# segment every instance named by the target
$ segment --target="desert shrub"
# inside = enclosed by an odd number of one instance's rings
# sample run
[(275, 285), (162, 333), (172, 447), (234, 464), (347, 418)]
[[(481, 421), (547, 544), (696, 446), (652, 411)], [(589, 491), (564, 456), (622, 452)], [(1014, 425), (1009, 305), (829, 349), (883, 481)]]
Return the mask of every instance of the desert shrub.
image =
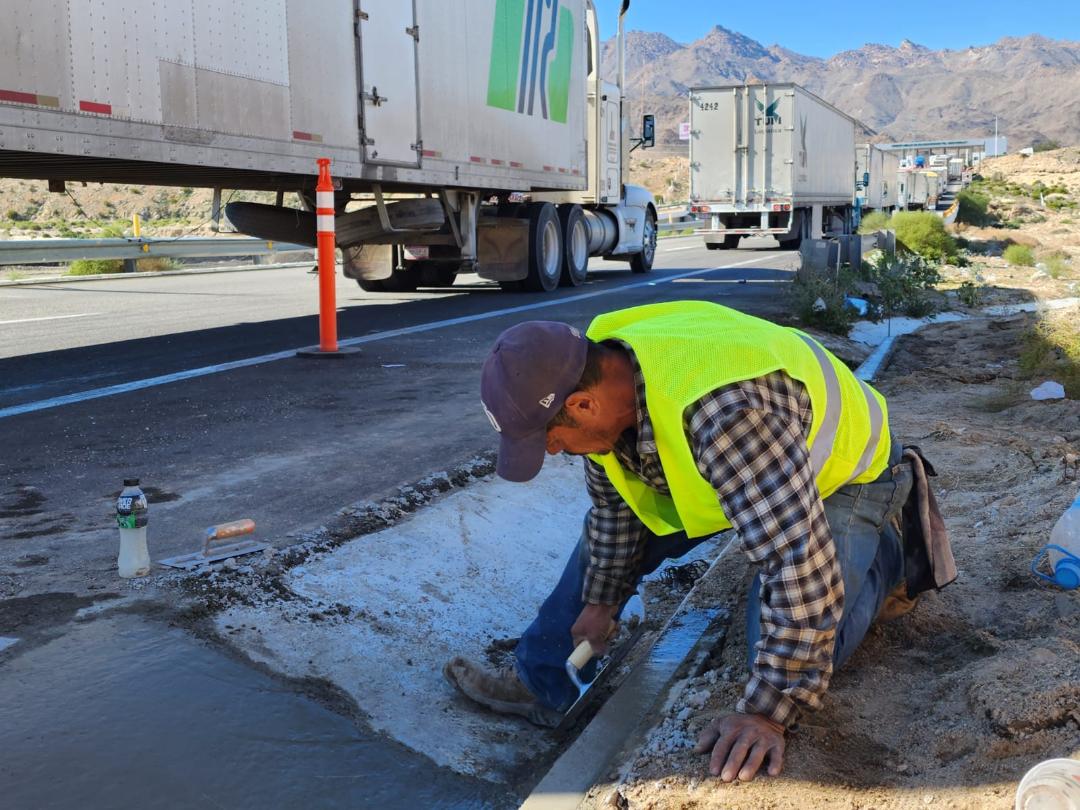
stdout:
[(1028, 246), (1017, 244), (1010, 244), (1005, 250), (1003, 254), (1004, 259), (1011, 265), (1016, 266), (1020, 266), (1031, 267), (1035, 265), (1035, 259), (1032, 251)]
[(1080, 305), (1065, 309), (1045, 312), (1031, 329), (1025, 334), (1020, 359), (1020, 370), (1035, 381), (1053, 380), (1061, 383), (1070, 399), (1080, 399)]
[(859, 234), (865, 234), (886, 229), (888, 227), (889, 217), (886, 213), (879, 211), (873, 211), (861, 218), (858, 230)]
[(982, 291), (980, 286), (970, 281), (963, 281), (956, 291), (959, 299), (966, 307), (975, 308), (980, 304), (982, 299)]
[(953, 260), (957, 254), (957, 245), (955, 240), (945, 229), (943, 219), (931, 212), (898, 212), (890, 219), (890, 225), (896, 232), (897, 240), (910, 250), (924, 258), (937, 261), (944, 260)]
[(115, 273), (121, 272), (123, 268), (123, 261), (118, 259), (81, 259), (73, 261), (69, 267), (68, 275), (91, 275)]
[(973, 189), (965, 189), (959, 193), (957, 197), (959, 206), (956, 219), (957, 222), (978, 226), (985, 226), (993, 223), (994, 219), (988, 212), (990, 197)]
[(137, 260), (137, 270), (143, 272), (160, 272), (175, 269), (178, 265), (176, 261), (169, 257), (150, 257), (152, 258), (141, 259)]
[(800, 273), (789, 288), (788, 297), (792, 309), (803, 324), (846, 337), (859, 313), (844, 300), (855, 278), (846, 268), (835, 279), (824, 275)]
[(1033, 151), (1037, 153), (1055, 150), (1061, 148), (1059, 143), (1053, 140), (1047, 140), (1034, 144)]
[(1060, 278), (1068, 273), (1070, 256), (1062, 251), (1051, 251), (1039, 256), (1039, 261), (1045, 265), (1047, 274), (1054, 279)]
[(912, 317), (924, 317), (933, 313), (936, 307), (931, 292), (941, 278), (937, 264), (921, 256), (879, 253), (872, 260), (863, 264), (863, 277), (875, 286), (877, 292), (868, 295), (871, 305), (871, 316), (878, 319), (904, 313)]

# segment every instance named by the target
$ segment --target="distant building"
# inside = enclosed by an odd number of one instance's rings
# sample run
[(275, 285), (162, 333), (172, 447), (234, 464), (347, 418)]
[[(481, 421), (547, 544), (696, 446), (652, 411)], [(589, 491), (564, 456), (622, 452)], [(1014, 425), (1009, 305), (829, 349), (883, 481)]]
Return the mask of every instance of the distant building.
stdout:
[(1004, 135), (999, 137), (946, 140), (937, 140), (919, 141), (885, 144), (877, 144), (883, 149), (899, 152), (902, 158), (914, 158), (920, 155), (928, 157), (933, 155), (942, 154), (959, 157), (965, 161), (965, 165), (971, 165), (986, 157), (990, 157), (1007, 154), (1007, 139)]

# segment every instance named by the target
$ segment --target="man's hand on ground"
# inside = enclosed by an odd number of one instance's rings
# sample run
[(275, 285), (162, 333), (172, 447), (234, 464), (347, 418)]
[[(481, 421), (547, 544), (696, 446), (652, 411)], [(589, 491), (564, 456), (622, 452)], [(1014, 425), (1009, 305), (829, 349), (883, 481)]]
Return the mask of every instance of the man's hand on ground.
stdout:
[(583, 640), (587, 639), (598, 656), (604, 654), (607, 650), (607, 640), (611, 632), (614, 618), (618, 610), (619, 605), (587, 604), (572, 627), (571, 632), (575, 648)]
[(719, 775), (723, 781), (730, 782), (737, 778), (741, 781), (751, 781), (768, 758), (767, 773), (772, 776), (779, 775), (782, 769), (785, 747), (784, 728), (762, 715), (756, 714), (731, 714), (715, 719), (701, 734), (694, 751), (698, 753), (711, 752), (709, 767), (710, 773), (715, 776)]

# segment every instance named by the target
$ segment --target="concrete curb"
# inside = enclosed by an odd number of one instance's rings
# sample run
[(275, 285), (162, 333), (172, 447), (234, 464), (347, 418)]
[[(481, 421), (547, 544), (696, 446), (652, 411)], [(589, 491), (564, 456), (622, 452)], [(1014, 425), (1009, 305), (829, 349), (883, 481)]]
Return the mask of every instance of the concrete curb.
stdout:
[(198, 275), (237, 272), (250, 272), (264, 270), (284, 269), (314, 266), (314, 258), (310, 261), (268, 264), (263, 265), (225, 266), (171, 270), (154, 272), (118, 273), (78, 276), (51, 276), (38, 278), (0, 281), (0, 287), (13, 286), (30, 286), (40, 284), (70, 283), (77, 282), (143, 279), (182, 275)]
[[(732, 564), (729, 554), (736, 542), (732, 539), (724, 543), (708, 570), (691, 589), (653, 642), (646, 655), (602, 706), (587, 726), (560, 756), (521, 806), (521, 810), (573, 810), (581, 804), (590, 790), (641, 742), (680, 694), (687, 680), (704, 669), (714, 649), (725, 640), (731, 617), (725, 608), (695, 606), (698, 586), (716, 575), (727, 578)], [(731, 577), (732, 582), (741, 582), (741, 577)]]

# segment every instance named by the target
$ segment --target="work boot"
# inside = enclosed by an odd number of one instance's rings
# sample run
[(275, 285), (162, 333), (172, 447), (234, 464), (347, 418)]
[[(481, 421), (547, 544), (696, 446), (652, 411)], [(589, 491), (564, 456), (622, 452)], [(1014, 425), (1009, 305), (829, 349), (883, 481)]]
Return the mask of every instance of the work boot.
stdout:
[(455, 657), (444, 665), (443, 673), (446, 680), (468, 698), (496, 712), (521, 716), (538, 726), (549, 728), (555, 727), (562, 718), (562, 714), (541, 704), (518, 677), (513, 665), (508, 665), (492, 671), (480, 664), (461, 657)]
[(918, 603), (920, 594), (913, 597), (908, 596), (906, 582), (901, 582), (885, 598), (874, 621), (887, 622), (892, 621), (908, 613), (915, 608)]

